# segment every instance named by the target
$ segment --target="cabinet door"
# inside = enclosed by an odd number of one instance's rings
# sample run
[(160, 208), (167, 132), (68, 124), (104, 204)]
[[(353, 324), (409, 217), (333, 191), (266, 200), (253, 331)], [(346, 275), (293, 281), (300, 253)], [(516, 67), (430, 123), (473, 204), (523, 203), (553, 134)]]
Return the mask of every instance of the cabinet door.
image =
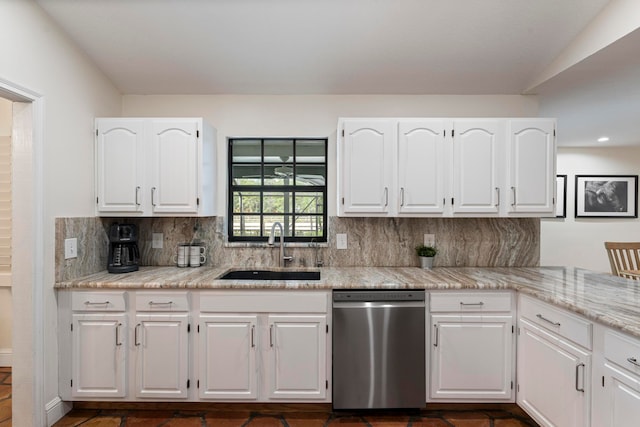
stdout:
[(338, 148), (340, 180), (339, 187), (340, 191), (338, 203), (340, 214), (388, 214), (390, 210), (390, 204), (393, 197), (393, 176), (396, 161), (395, 157), (396, 141), (394, 121), (385, 120), (371, 121), (344, 121), (344, 135)]
[(258, 340), (256, 331), (257, 325), (257, 315), (201, 315), (199, 325), (199, 393), (201, 398), (210, 399), (239, 399), (248, 400), (257, 398), (257, 376), (256, 355)]
[(528, 119), (526, 120), (510, 120), (508, 133), (509, 173), (509, 212), (530, 213), (555, 215), (554, 201), (555, 185), (555, 121), (550, 119)]
[(588, 427), (590, 423), (590, 380), (591, 358), (590, 354), (547, 332), (520, 318), (518, 342), (518, 392), (517, 403), (542, 426), (574, 427)]
[(111, 119), (96, 119), (96, 192), (98, 211), (108, 213), (112, 212), (143, 213), (144, 164), (145, 137), (144, 128), (143, 120)]
[(448, 160), (445, 155), (444, 138), (444, 120), (420, 120), (418, 121), (400, 121), (398, 132), (398, 187), (399, 191), (398, 210), (400, 214), (444, 213), (444, 194), (446, 173), (449, 169)]
[(513, 356), (514, 352), (512, 327), (513, 321), (512, 316), (488, 315), (432, 315), (432, 332), (431, 345), (432, 349), (430, 390), (432, 399), (471, 400), (477, 401), (488, 400), (513, 400)]
[(72, 318), (72, 396), (80, 398), (89, 397), (124, 397), (126, 393), (126, 334), (127, 324), (125, 314), (74, 314)]
[(136, 387), (136, 396), (144, 398), (188, 398), (187, 391), (189, 377), (189, 341), (188, 337), (189, 327), (187, 313), (179, 314), (162, 314), (154, 313), (153, 315), (137, 314), (134, 332), (134, 356)]
[(500, 120), (454, 120), (453, 133), (453, 213), (467, 213), (498, 214), (501, 200), (499, 180), (500, 176), (500, 153), (504, 145), (504, 128)]
[(152, 180), (150, 190), (151, 203), (153, 213), (197, 213), (199, 201), (198, 186), (198, 119), (173, 120), (152, 119), (151, 124), (151, 158)]
[(633, 427), (637, 426), (640, 419), (640, 378), (634, 375), (627, 374), (610, 363), (605, 363), (604, 372), (605, 378), (603, 383), (604, 389), (604, 402), (594, 402), (604, 408), (604, 422), (603, 426), (612, 427)]
[(326, 315), (281, 316), (271, 315), (268, 318), (269, 334), (268, 371), (268, 397), (272, 399), (284, 398), (289, 399), (324, 399), (326, 395), (327, 384), (326, 365), (326, 344), (327, 340), (326, 321)]

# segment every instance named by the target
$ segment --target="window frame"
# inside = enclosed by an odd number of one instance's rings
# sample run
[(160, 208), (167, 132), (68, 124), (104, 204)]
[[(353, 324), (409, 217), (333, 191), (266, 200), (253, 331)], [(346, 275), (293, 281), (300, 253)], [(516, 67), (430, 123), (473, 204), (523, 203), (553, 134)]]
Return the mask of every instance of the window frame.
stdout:
[[(327, 211), (328, 167), (328, 137), (229, 137), (227, 141), (227, 238), (229, 242), (267, 242), (269, 235), (262, 235), (265, 217), (290, 215), (293, 219), (291, 229), (292, 234), (295, 233), (295, 217), (300, 216), (316, 216), (322, 218), (322, 236), (283, 236), (286, 242), (292, 242), (307, 243), (316, 242), (320, 243), (327, 242), (327, 225), (328, 215)], [(325, 172), (324, 185), (298, 185), (294, 184), (286, 185), (265, 185), (265, 166), (270, 167), (280, 163), (265, 162), (265, 145), (266, 141), (292, 141), (292, 162), (287, 162), (292, 168), (295, 177), (297, 167), (310, 165), (319, 166), (324, 166)], [(250, 163), (233, 162), (233, 141), (260, 141), (260, 161), (251, 164), (260, 167), (261, 185), (233, 185), (233, 165), (241, 165)], [(260, 199), (260, 212), (253, 213), (249, 216), (260, 216), (260, 236), (234, 236), (234, 217), (243, 215), (234, 212), (234, 194), (239, 191), (259, 193)], [(324, 141), (324, 163), (296, 162), (296, 153), (297, 141)], [(322, 214), (299, 214), (295, 212), (295, 193), (323, 193)], [(294, 201), (294, 205), (291, 212), (283, 212), (277, 213), (269, 212), (265, 213), (263, 203), (265, 193), (289, 193)]]

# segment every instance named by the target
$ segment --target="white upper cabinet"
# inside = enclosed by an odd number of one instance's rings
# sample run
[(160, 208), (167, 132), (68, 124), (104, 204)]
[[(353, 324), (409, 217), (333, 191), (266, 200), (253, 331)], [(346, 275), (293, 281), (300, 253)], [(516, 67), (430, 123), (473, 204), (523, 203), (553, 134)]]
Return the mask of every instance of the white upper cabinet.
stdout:
[(517, 216), (554, 216), (555, 164), (555, 119), (457, 118), (418, 118), (414, 119), (394, 118), (370, 119), (344, 118), (338, 122), (337, 160), (338, 166), (338, 216), (407, 216), (411, 217), (432, 216), (478, 217)]
[(498, 214), (500, 207), (500, 186), (499, 177), (500, 160), (499, 153), (503, 150), (504, 138), (504, 122), (496, 119), (488, 119), (468, 120), (460, 119), (453, 122), (453, 176), (452, 181), (453, 213), (479, 213)]
[(389, 120), (349, 120), (344, 123), (344, 134), (339, 156), (344, 161), (338, 162), (339, 174), (343, 191), (338, 202), (339, 214), (353, 214), (357, 216), (370, 215), (386, 215), (390, 213), (390, 205), (393, 182), (393, 172), (395, 168), (396, 133), (395, 121)]
[(440, 214), (444, 213), (446, 174), (448, 167), (446, 162), (445, 141), (445, 122), (441, 119), (421, 119), (419, 120), (400, 120), (398, 127), (398, 181), (399, 199), (397, 203), (399, 214), (416, 214), (433, 213)]
[(125, 213), (139, 213), (142, 209), (141, 200), (142, 194), (140, 193), (144, 184), (144, 156), (145, 144), (144, 123), (136, 119), (101, 119), (96, 122), (96, 183), (98, 211), (106, 214), (112, 212)]
[(98, 118), (96, 122), (96, 197), (98, 216), (109, 216), (130, 215), (137, 216), (157, 216), (168, 215), (215, 216), (215, 130), (199, 118)]
[(555, 120), (549, 119), (518, 119), (509, 121), (508, 136), (508, 156), (509, 198), (508, 211), (515, 213), (530, 213), (553, 214), (555, 210), (554, 204), (555, 178), (555, 156), (556, 152), (555, 141)]

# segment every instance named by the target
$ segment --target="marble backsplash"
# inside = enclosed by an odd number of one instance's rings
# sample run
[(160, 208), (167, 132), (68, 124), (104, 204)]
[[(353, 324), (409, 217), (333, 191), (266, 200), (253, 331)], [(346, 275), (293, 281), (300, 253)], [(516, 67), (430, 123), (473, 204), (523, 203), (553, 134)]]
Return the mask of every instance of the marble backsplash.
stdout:
[[(422, 242), (424, 233), (434, 234), (439, 252), (433, 266), (462, 267), (530, 267), (539, 265), (540, 237), (540, 220), (536, 218), (350, 218), (330, 217), (328, 224), (328, 243), (313, 249), (307, 245), (291, 245), (286, 252), (294, 257), (293, 266), (316, 266), (316, 260), (322, 261), (324, 266), (340, 267), (357, 266), (391, 266), (396, 267), (419, 266), (419, 260), (413, 248)], [(156, 266), (175, 265), (174, 254), (179, 243), (196, 241), (204, 243), (208, 249), (205, 266), (272, 267), (278, 265), (278, 247), (271, 248), (263, 244), (230, 244), (226, 242), (225, 217), (189, 218), (180, 217), (162, 218), (60, 218), (56, 219), (56, 281), (67, 280), (105, 270), (107, 262), (108, 228), (114, 222), (138, 224), (140, 236), (141, 265)], [(78, 237), (78, 258), (64, 260), (64, 238)], [(341, 250), (335, 249), (336, 233), (347, 233), (349, 249)], [(163, 249), (152, 248), (152, 233), (163, 233)]]

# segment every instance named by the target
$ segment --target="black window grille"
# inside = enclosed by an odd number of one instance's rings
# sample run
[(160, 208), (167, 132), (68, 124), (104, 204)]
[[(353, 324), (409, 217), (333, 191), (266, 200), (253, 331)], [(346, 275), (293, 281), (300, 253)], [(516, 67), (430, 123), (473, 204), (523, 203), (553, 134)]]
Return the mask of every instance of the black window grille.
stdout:
[(274, 223), (278, 222), (283, 226), (285, 241), (302, 242), (326, 242), (327, 208), (327, 138), (230, 138), (228, 144), (228, 179), (229, 185), (228, 198), (228, 233), (229, 241), (267, 241), (269, 234)]

